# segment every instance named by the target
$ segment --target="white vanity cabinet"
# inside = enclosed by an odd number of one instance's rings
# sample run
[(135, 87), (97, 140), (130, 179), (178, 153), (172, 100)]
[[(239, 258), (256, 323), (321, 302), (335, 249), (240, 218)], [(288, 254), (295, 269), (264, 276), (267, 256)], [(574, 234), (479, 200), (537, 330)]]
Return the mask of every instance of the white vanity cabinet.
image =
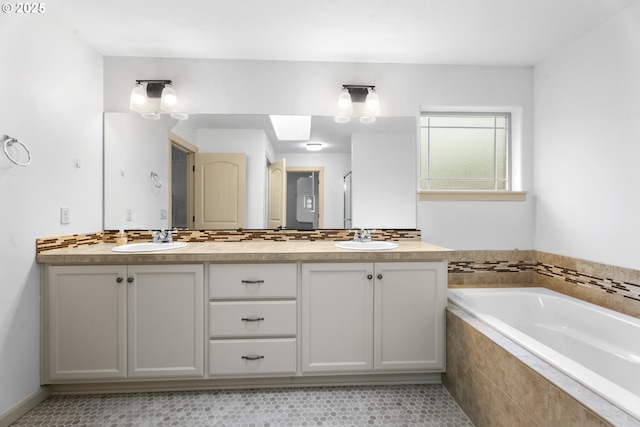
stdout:
[(275, 263), (271, 264), (209, 264), (209, 304), (208, 308), (209, 328), (209, 375), (213, 377), (239, 377), (296, 375), (297, 368), (297, 265), (293, 263)]
[(44, 325), (45, 382), (135, 378), (190, 378), (204, 376), (204, 292), (203, 265), (96, 265), (92, 266), (48, 266), (44, 291)]
[(377, 372), (444, 371), (445, 350), (446, 262), (380, 262), (373, 263), (303, 263), (302, 268), (302, 373)]

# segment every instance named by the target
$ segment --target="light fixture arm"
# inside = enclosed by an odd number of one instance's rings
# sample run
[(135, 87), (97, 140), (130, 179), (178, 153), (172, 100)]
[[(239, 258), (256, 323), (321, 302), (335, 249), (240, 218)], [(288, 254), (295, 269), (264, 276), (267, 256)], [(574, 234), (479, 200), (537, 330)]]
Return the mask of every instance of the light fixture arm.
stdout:
[(149, 98), (160, 98), (163, 90), (166, 85), (172, 85), (172, 80), (136, 80), (136, 84), (141, 84), (146, 83), (146, 93)]
[(346, 84), (341, 87), (347, 90), (351, 96), (352, 102), (365, 102), (365, 101), (370, 89), (375, 91), (375, 86), (371, 85), (360, 85)]

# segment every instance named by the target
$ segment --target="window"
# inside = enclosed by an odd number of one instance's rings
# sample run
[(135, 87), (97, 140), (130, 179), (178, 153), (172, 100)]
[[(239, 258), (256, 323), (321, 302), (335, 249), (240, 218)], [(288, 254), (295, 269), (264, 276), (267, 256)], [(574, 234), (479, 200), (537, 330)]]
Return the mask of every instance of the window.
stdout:
[(498, 192), (510, 190), (510, 153), (510, 113), (422, 113), (420, 120), (421, 129), (420, 152), (420, 191), (473, 191)]

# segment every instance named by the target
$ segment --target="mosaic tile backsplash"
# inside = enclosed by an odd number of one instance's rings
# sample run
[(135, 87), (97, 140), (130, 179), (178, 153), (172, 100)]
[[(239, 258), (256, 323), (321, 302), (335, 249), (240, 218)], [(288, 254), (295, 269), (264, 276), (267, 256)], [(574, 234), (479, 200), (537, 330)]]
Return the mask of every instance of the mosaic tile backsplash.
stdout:
[[(254, 240), (273, 241), (291, 241), (302, 240), (306, 241), (329, 240), (345, 241), (353, 238), (353, 233), (348, 230), (340, 229), (322, 229), (309, 231), (299, 230), (213, 230), (201, 231), (181, 230), (174, 234), (174, 241), (195, 242), (233, 242)], [(48, 250), (68, 248), (101, 243), (115, 243), (115, 236), (118, 230), (108, 230), (90, 234), (49, 237), (36, 240), (36, 253)], [(407, 229), (378, 229), (371, 232), (371, 239), (385, 241), (412, 240), (421, 241), (421, 230)], [(127, 232), (129, 242), (152, 241), (152, 230), (131, 230)]]

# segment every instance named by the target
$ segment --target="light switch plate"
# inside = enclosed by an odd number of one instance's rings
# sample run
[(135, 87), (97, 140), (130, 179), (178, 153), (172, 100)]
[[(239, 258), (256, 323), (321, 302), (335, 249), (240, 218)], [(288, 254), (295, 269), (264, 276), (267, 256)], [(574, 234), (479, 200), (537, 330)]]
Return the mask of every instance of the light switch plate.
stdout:
[(70, 208), (66, 207), (61, 207), (60, 210), (60, 224), (70, 224)]

